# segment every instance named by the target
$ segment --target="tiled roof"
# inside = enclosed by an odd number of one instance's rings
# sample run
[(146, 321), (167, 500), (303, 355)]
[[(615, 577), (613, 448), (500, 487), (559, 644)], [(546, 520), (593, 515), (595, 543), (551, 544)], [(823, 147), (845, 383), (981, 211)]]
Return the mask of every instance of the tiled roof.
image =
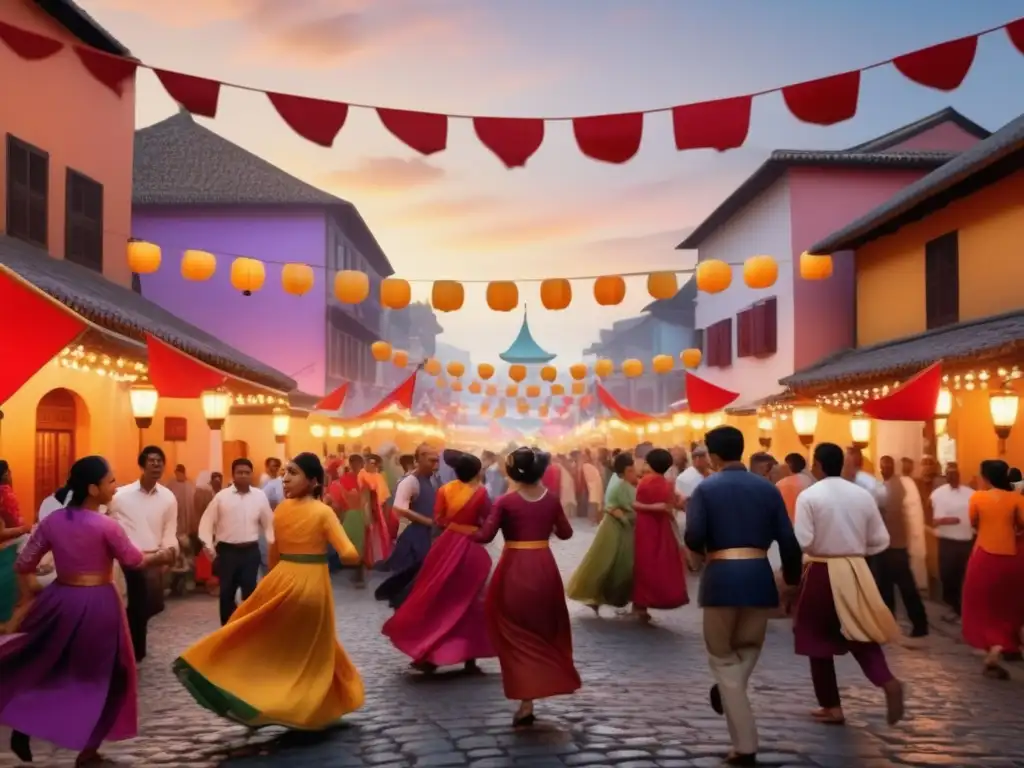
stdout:
[(35, 4), (42, 10), (63, 26), (85, 44), (114, 55), (131, 56), (129, 50), (109, 33), (73, 0), (34, 0)]
[(0, 262), (35, 286), (101, 327), (143, 343), (147, 332), (202, 361), (238, 378), (282, 392), (288, 392), (295, 388), (295, 382), (284, 374), (238, 351), (213, 336), (181, 319), (129, 289), (108, 281), (100, 274), (65, 260), (51, 258), (48, 253), (34, 246), (0, 234)]
[(842, 382), (909, 373), (940, 360), (946, 361), (969, 360), (994, 356), (1013, 347), (1024, 348), (1024, 309), (1013, 312), (945, 327), (867, 347), (840, 352), (790, 376), (780, 380), (780, 384), (793, 388), (809, 389)]
[(845, 227), (813, 245), (809, 250), (813, 253), (827, 254), (859, 247), (900, 227), (1002, 178), (1024, 167), (1024, 115), (1021, 115), (985, 140), (980, 141), (943, 166), (899, 191), (885, 202)]

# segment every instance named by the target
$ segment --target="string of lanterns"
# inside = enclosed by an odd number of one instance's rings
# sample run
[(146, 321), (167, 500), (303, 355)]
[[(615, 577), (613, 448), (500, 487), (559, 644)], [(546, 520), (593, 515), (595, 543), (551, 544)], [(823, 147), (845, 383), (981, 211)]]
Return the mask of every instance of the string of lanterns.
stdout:
[[(246, 297), (265, 288), (266, 269), (263, 261), (239, 255), (231, 261), (230, 284)], [(333, 293), (340, 303), (353, 305), (362, 303), (371, 296), (371, 280), (367, 273), (356, 270), (341, 270), (334, 274)], [(734, 264), (720, 260), (709, 260), (698, 263), (693, 271), (698, 290), (710, 294), (721, 293), (732, 285)], [(772, 287), (779, 277), (779, 260), (767, 255), (756, 255), (742, 262), (742, 278), (749, 288), (760, 290)], [(156, 273), (162, 265), (162, 253), (159, 245), (132, 238), (127, 245), (128, 265), (132, 272), (142, 275)], [(181, 261), (181, 274), (187, 281), (202, 282), (212, 279), (217, 267), (217, 256), (207, 251), (189, 249), (184, 251)], [(462, 310), (465, 302), (464, 282), (449, 280), (432, 281), (430, 306), (442, 313)], [(540, 279), (540, 301), (546, 310), (555, 311), (566, 310), (573, 302), (572, 280), (565, 278)], [(311, 291), (316, 281), (313, 267), (303, 263), (285, 263), (281, 272), (281, 288), (290, 295), (301, 296)], [(511, 312), (520, 305), (520, 292), (516, 281), (488, 281), (485, 298), (488, 306), (492, 311)], [(616, 306), (625, 299), (626, 283), (623, 275), (605, 275), (592, 278), (573, 278), (577, 280), (593, 279), (593, 298), (599, 306)], [(410, 280), (388, 276), (379, 283), (379, 301), (385, 308), (397, 310), (406, 308), (413, 301)], [(833, 269), (832, 256), (802, 253), (799, 260), (799, 275), (806, 280), (823, 280), (831, 277)], [(679, 291), (677, 271), (657, 271), (647, 274), (647, 291), (654, 300), (670, 299)]]

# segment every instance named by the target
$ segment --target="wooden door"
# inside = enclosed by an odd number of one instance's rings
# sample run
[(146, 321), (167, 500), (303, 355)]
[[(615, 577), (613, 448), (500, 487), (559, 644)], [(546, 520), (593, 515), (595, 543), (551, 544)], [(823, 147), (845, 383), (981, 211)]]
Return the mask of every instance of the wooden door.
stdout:
[(65, 484), (71, 466), (75, 459), (75, 432), (77, 420), (77, 408), (74, 396), (66, 389), (55, 389), (46, 394), (38, 403), (36, 417), (35, 470), (35, 509), (55, 490)]

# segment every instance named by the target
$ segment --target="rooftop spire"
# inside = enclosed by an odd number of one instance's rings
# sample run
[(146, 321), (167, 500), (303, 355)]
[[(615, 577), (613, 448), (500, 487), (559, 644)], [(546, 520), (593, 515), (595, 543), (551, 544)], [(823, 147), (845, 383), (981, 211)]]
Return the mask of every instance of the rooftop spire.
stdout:
[(541, 364), (549, 362), (556, 357), (539, 346), (533, 337), (528, 324), (527, 309), (524, 304), (524, 315), (519, 334), (507, 350), (499, 355), (500, 359), (511, 364)]

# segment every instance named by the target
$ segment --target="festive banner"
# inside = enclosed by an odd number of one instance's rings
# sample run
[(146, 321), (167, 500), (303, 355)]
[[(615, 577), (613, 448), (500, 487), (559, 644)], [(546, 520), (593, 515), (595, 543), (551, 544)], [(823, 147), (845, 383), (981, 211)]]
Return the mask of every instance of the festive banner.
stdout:
[(346, 399), (349, 388), (349, 382), (346, 382), (341, 385), (316, 403), (313, 410), (336, 411), (340, 411)]
[(599, 381), (596, 385), (596, 392), (599, 403), (612, 412), (620, 419), (624, 421), (650, 421), (652, 416), (623, 406)]
[(214, 390), (222, 386), (227, 378), (225, 374), (167, 344), (154, 336), (147, 334), (146, 339), (148, 359), (149, 379), (161, 397), (186, 399), (197, 398), (205, 391)]
[[(87, 323), (71, 310), (26, 281), (4, 265), (0, 265), (0, 328), (5, 329), (0, 339), (0, 404), (5, 403), (30, 379), (86, 329)], [(31, 332), (18, 333), (14, 329), (25, 326), (30, 318)]]
[(861, 408), (865, 414), (880, 421), (929, 421), (935, 418), (936, 406), (942, 383), (942, 363), (935, 363), (920, 372), (887, 395), (864, 402)]
[(358, 417), (357, 420), (366, 420), (384, 411), (393, 406), (407, 410), (412, 410), (417, 375), (418, 371), (411, 374), (406, 380), (385, 397), (376, 405)]
[(685, 389), (688, 412), (695, 414), (705, 414), (720, 411), (732, 403), (739, 397), (739, 393), (724, 389), (689, 372), (685, 372)]
[[(265, 93), (282, 120), (302, 137), (323, 147), (331, 147), (346, 121), (350, 108), (375, 110), (383, 126), (400, 141), (425, 156), (446, 150), (451, 119), (471, 119), (477, 138), (509, 168), (524, 166), (544, 141), (546, 122), (571, 121), (578, 149), (589, 158), (619, 165), (633, 158), (641, 146), (646, 115), (670, 111), (676, 148), (680, 151), (709, 148), (723, 151), (743, 146), (749, 132), (753, 98), (780, 92), (790, 113), (803, 122), (825, 126), (848, 120), (857, 113), (862, 72), (890, 64), (914, 84), (949, 92), (958, 88), (972, 68), (980, 37), (1004, 30), (1017, 50), (1024, 54), (1024, 17), (1010, 23), (928, 47), (850, 71), (746, 95), (635, 112), (568, 118), (519, 118), (449, 115), (317, 99), (242, 86), (247, 90)], [(221, 87), (240, 87), (217, 80), (151, 67), (134, 59), (116, 56), (81, 45), (70, 46), (92, 76), (120, 97), (125, 82), (134, 77), (137, 68), (152, 69), (171, 97), (190, 113), (212, 118), (216, 116)], [(18, 56), (29, 61), (45, 60), (63, 50), (65, 43), (6, 23), (0, 23), (0, 39)]]

